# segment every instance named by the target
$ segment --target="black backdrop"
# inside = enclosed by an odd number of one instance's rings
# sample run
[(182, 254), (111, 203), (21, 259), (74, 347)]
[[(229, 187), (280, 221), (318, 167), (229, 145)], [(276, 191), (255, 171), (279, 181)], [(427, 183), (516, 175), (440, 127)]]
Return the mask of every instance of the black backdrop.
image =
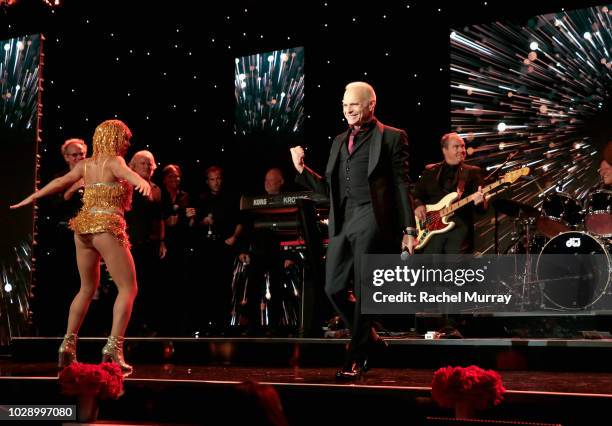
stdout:
[(502, 1), (380, 1), (372, 3), (329, 1), (298, 2), (246, 1), (209, 3), (178, 1), (156, 4), (131, 2), (66, 0), (54, 10), (35, 0), (23, 0), (0, 12), (0, 27), (5, 37), (30, 32), (44, 32), (46, 61), (43, 101), (42, 181), (63, 167), (59, 147), (67, 137), (82, 137), (89, 141), (97, 123), (116, 116), (133, 128), (133, 150), (150, 149), (162, 165), (175, 161), (182, 165), (186, 173), (184, 184), (195, 192), (202, 186), (202, 169), (215, 162), (226, 166), (231, 184), (243, 192), (261, 192), (264, 168), (275, 165), (291, 171), (287, 142), (243, 141), (233, 134), (234, 98), (234, 57), (294, 46), (305, 46), (306, 90), (306, 114), (304, 142), (309, 148), (310, 163), (320, 171), (325, 162), (331, 137), (344, 129), (340, 105), (344, 84), (354, 80), (367, 80), (376, 88), (379, 99), (377, 114), (383, 122), (406, 129), (412, 142), (411, 175), (416, 178), (426, 162), (439, 160), (438, 137), (449, 129), (449, 28), (502, 19), (522, 19), (541, 13), (599, 4), (592, 1), (541, 1), (519, 8)]
[[(369, 3), (334, 1), (241, 1), (212, 3), (184, 1), (162, 2), (90, 1), (64, 0), (60, 7), (50, 8), (41, 1), (22, 0), (13, 6), (0, 8), (0, 39), (31, 33), (45, 33), (45, 65), (42, 100), (41, 179), (43, 183), (64, 166), (58, 149), (66, 138), (81, 137), (90, 142), (95, 126), (103, 120), (116, 117), (126, 122), (134, 132), (132, 151), (151, 149), (160, 165), (176, 162), (184, 168), (184, 189), (197, 194), (203, 186), (203, 170), (214, 163), (225, 167), (228, 182), (235, 190), (245, 193), (262, 192), (264, 169), (276, 165), (286, 170), (291, 181), (291, 167), (288, 146), (300, 142), (308, 147), (308, 162), (315, 170), (323, 170), (332, 137), (344, 129), (340, 102), (345, 84), (355, 80), (368, 81), (378, 90), (377, 116), (385, 123), (406, 129), (411, 141), (411, 176), (416, 179), (426, 163), (439, 160), (439, 137), (450, 128), (449, 83), (449, 29), (498, 20), (520, 20), (542, 13), (600, 4), (595, 1), (541, 1), (518, 5), (504, 1), (380, 1)], [(234, 134), (234, 57), (294, 46), (305, 46), (306, 92), (305, 101), (306, 115), (303, 139), (289, 140), (277, 135), (243, 138)], [(40, 241), (42, 254), (53, 241)]]

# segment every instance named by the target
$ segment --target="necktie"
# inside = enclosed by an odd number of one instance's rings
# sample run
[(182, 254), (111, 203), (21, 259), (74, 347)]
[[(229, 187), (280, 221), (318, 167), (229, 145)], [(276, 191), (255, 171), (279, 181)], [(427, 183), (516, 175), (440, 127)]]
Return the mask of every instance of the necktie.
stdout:
[(354, 139), (358, 132), (359, 132), (359, 128), (353, 128), (350, 133), (349, 137), (348, 146), (348, 150), (349, 154), (352, 154), (354, 147)]

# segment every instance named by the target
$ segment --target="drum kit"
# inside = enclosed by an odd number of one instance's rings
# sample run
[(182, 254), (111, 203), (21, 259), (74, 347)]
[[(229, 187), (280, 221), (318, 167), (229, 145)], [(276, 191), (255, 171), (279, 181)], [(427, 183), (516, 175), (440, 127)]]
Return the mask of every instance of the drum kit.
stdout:
[[(500, 199), (493, 201), (495, 211), (514, 218), (513, 241), (503, 254), (515, 254), (524, 260), (524, 264), (517, 265), (517, 294), (522, 306), (530, 310), (534, 308), (549, 309), (557, 311), (575, 311), (595, 309), (604, 296), (612, 296), (612, 191), (607, 189), (598, 189), (591, 192), (583, 204), (565, 192), (550, 193), (544, 200), (540, 209), (512, 200)], [(561, 258), (565, 260), (563, 264), (558, 264)], [(547, 256), (553, 254), (567, 256)]]

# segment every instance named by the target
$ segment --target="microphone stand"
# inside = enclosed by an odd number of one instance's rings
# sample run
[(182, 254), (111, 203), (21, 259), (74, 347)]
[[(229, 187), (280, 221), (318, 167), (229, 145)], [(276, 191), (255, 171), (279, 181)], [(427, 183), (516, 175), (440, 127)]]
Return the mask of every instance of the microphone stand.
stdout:
[[(494, 250), (497, 256), (499, 253), (499, 247), (498, 224), (498, 214), (497, 209), (494, 207)], [(518, 150), (509, 154), (505, 161), (494, 169), (484, 180), (487, 181), (493, 176), (506, 164), (514, 157), (520, 152)]]

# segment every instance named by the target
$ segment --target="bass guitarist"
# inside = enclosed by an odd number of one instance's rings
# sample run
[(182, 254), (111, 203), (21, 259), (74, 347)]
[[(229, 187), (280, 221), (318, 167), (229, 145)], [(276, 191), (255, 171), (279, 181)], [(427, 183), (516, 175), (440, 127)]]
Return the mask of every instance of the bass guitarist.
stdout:
[(447, 232), (431, 236), (431, 238), (422, 249), (422, 253), (429, 254), (449, 254), (472, 253), (474, 249), (474, 214), (476, 209), (483, 214), (487, 208), (487, 202), (482, 189), (484, 181), (479, 167), (468, 165), (464, 163), (466, 155), (465, 142), (457, 133), (447, 133), (440, 140), (444, 161), (427, 165), (422, 175), (416, 184), (413, 191), (415, 210), (415, 214), (418, 220), (422, 222), (426, 219), (426, 204), (435, 204), (448, 194), (455, 191), (459, 193), (461, 198), (475, 193), (474, 201), (457, 210), (449, 220), (455, 222), (455, 226)]

